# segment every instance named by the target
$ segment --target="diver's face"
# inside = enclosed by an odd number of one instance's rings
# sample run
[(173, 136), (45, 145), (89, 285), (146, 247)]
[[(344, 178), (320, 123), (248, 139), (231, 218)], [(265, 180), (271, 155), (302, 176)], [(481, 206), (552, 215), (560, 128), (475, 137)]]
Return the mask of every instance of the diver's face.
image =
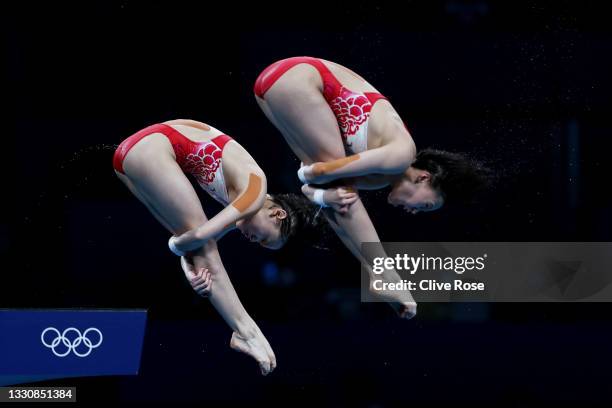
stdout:
[(264, 205), (259, 211), (249, 218), (238, 221), (236, 225), (243, 235), (252, 242), (257, 242), (262, 246), (269, 249), (279, 249), (283, 246), (285, 241), (281, 235), (280, 227), (282, 219), (287, 217), (286, 211), (276, 206)]
[(440, 192), (430, 186), (430, 176), (428, 172), (419, 170), (419, 174), (413, 177), (405, 176), (400, 180), (394, 184), (392, 189), (388, 197), (388, 201), (391, 205), (404, 208), (408, 213), (415, 214), (422, 211), (433, 211), (439, 209), (443, 204), (443, 198)]

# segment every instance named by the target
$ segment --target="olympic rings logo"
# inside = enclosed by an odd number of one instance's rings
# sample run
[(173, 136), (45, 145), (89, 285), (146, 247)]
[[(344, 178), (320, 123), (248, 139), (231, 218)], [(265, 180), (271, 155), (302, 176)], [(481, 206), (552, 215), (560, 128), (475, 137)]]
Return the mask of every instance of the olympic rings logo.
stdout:
[[(57, 329), (53, 327), (49, 327), (41, 332), (41, 341), (44, 346), (52, 349), (53, 354), (59, 357), (64, 357), (72, 352), (79, 357), (85, 357), (89, 355), (93, 349), (99, 347), (103, 341), (103, 337), (101, 331), (93, 327), (88, 328), (82, 333), (74, 327), (70, 327), (61, 332)], [(94, 344), (88, 335), (93, 332), (97, 333), (98, 341)], [(50, 343), (47, 341), (49, 336), (45, 335), (50, 332), (53, 332), (55, 336)]]

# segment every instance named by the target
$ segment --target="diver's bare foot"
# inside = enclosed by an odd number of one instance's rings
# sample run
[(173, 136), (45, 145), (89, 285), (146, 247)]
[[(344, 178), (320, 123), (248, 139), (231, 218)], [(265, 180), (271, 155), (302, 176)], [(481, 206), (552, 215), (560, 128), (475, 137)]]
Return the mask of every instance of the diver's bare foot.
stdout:
[[(378, 299), (386, 301), (395, 311), (400, 318), (408, 320), (414, 317), (417, 311), (417, 305), (409, 290), (375, 290), (373, 284), (373, 280), (371, 280), (369, 291), (370, 295)], [(383, 282), (387, 282), (396, 283), (401, 281), (401, 279), (397, 273), (388, 273), (383, 276)]]
[(408, 320), (416, 316), (417, 310), (417, 306), (416, 302), (399, 303), (395, 302), (390, 302), (392, 303), (388, 303), (395, 311), (400, 318)]
[(246, 354), (254, 358), (258, 362), (262, 374), (267, 375), (276, 368), (276, 358), (268, 342), (261, 332), (258, 334), (248, 338), (239, 334), (238, 332), (233, 332), (230, 343), (230, 347), (235, 350)]
[(394, 310), (400, 318), (408, 320), (416, 316), (417, 310), (417, 304), (409, 292), (401, 293), (389, 291), (382, 291), (370, 290), (370, 295), (374, 297), (387, 302)]

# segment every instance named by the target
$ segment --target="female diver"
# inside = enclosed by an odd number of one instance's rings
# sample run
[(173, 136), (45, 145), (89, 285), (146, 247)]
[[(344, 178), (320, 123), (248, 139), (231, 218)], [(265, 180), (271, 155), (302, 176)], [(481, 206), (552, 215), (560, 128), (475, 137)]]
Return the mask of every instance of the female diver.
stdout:
[[(350, 187), (358, 189), (378, 189), (391, 186), (388, 202), (413, 214), (439, 209), (445, 202), (467, 197), (484, 185), (485, 180), (482, 166), (459, 154), (430, 149), (417, 153), (415, 144), (407, 128), (389, 101), (359, 75), (336, 63), (312, 57), (294, 57), (275, 62), (264, 70), (257, 79), (254, 88), (256, 99), (263, 112), (281, 133), (303, 165), (297, 175), (304, 184), (302, 190), (307, 197), (319, 204), (324, 204), (341, 193), (350, 194)], [(362, 242), (381, 242), (361, 200), (357, 199), (343, 207), (343, 211), (325, 211), (330, 223), (344, 243), (364, 265), (371, 265), (373, 256), (385, 256), (381, 247), (374, 253), (364, 253), (361, 247)], [(410, 318), (416, 314), (416, 304), (408, 291), (391, 293), (374, 292), (395, 307), (401, 317)], [(389, 282), (398, 282), (400, 278), (396, 271), (389, 271), (383, 278)], [(312, 187), (335, 181), (335, 188), (325, 189)], [(346, 189), (338, 188), (338, 184), (350, 186)]]
[[(150, 211), (159, 222), (173, 234), (169, 243), (173, 252), (181, 256), (181, 265), (193, 289), (199, 294), (208, 298), (233, 331), (230, 347), (253, 357), (259, 364), (262, 374), (266, 375), (276, 367), (276, 358), (266, 338), (240, 302), (221, 260), (216, 241), (229, 231), (237, 227), (248, 238), (267, 248), (276, 249), (282, 246), (312, 219), (313, 208), (306, 198), (288, 194), (266, 195), (266, 178), (264, 173), (247, 151), (233, 139), (207, 124), (191, 120), (179, 119), (149, 126), (124, 140), (115, 151), (113, 162), (116, 174), (128, 188)], [(207, 219), (197, 195), (186, 175), (191, 174), (203, 189), (226, 207), (211, 219)]]

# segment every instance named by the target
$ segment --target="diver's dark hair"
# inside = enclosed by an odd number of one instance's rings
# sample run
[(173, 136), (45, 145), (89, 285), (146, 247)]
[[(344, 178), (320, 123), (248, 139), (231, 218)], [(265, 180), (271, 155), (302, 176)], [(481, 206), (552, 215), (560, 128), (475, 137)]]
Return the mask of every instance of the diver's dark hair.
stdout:
[(493, 184), (494, 173), (481, 162), (474, 159), (465, 154), (427, 148), (418, 152), (416, 160), (411, 166), (419, 169), (428, 171), (431, 175), (430, 185), (443, 195), (445, 202), (468, 204), (476, 202), (479, 194), (488, 189)]
[(331, 228), (327, 222), (319, 206), (313, 204), (309, 199), (302, 195), (290, 193), (278, 194), (270, 195), (273, 202), (287, 212), (287, 217), (282, 220), (280, 225), (281, 235), (286, 243), (293, 242), (299, 235), (299, 240), (304, 243), (319, 249), (327, 249), (327, 241), (331, 232)]

